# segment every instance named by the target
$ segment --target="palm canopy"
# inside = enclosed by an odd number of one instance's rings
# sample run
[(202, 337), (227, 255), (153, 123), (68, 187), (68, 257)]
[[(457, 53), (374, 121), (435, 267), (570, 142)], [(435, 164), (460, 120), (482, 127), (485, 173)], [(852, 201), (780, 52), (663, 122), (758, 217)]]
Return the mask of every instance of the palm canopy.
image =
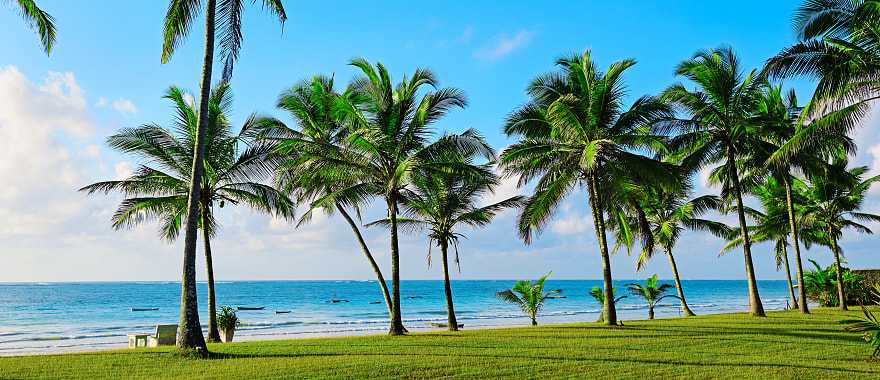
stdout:
[(56, 29), (53, 17), (38, 6), (34, 0), (13, 0), (21, 16), (29, 26), (37, 32), (43, 49), (46, 54), (50, 54), (56, 40)]
[(652, 305), (657, 303), (664, 298), (669, 297), (677, 297), (673, 295), (663, 295), (674, 286), (668, 283), (664, 284), (658, 284), (659, 282), (657, 275), (655, 274), (646, 279), (644, 285), (639, 283), (630, 283), (626, 285), (631, 294), (631, 295), (642, 298), (649, 302)]
[[(119, 180), (98, 182), (79, 189), (88, 193), (117, 191), (126, 197), (112, 217), (113, 228), (119, 229), (131, 227), (149, 220), (157, 220), (161, 223), (160, 234), (164, 239), (173, 240), (179, 235), (181, 226), (186, 223), (187, 201), (196, 134), (198, 111), (195, 105), (187, 101), (187, 94), (178, 88), (171, 87), (164, 97), (173, 103), (176, 115), (172, 128), (167, 129), (155, 124), (149, 124), (134, 128), (128, 128), (108, 138), (108, 144), (117, 151), (135, 156), (145, 162), (130, 177)], [(271, 175), (272, 165), (263, 158), (267, 152), (264, 147), (252, 144), (247, 134), (256, 118), (251, 117), (238, 135), (234, 134), (227, 116), (233, 100), (228, 84), (215, 88), (210, 99), (206, 134), (205, 167), (200, 204), (205, 214), (199, 224), (213, 235), (217, 223), (210, 210), (214, 204), (244, 204), (256, 210), (283, 217), (292, 216), (294, 207), (290, 200), (272, 187), (259, 181)]]
[(543, 308), (545, 302), (549, 297), (560, 293), (560, 290), (551, 290), (544, 293), (544, 284), (547, 278), (551, 275), (550, 271), (537, 280), (532, 282), (524, 280), (516, 282), (511, 289), (498, 292), (496, 296), (503, 301), (518, 306), (531, 320), (533, 325), (537, 324), (536, 320), (537, 316)]
[(501, 166), (508, 175), (518, 175), (520, 186), (538, 178), (534, 195), (527, 200), (519, 220), (520, 235), (527, 243), (531, 242), (534, 231), (541, 231), (566, 195), (578, 186), (589, 187), (591, 179), (599, 183), (595, 194), (611, 196), (613, 187), (636, 183), (671, 183), (676, 179), (674, 167), (649, 158), (639, 153), (663, 150), (663, 136), (654, 133), (652, 126), (660, 121), (673, 118), (672, 110), (658, 99), (648, 96), (640, 97), (627, 108), (624, 104), (626, 89), (621, 75), (636, 63), (632, 59), (612, 63), (605, 72), (600, 72), (588, 51), (582, 54), (557, 60), (558, 71), (536, 77), (527, 88), (531, 100), (508, 116), (504, 130), (507, 135), (520, 137), (520, 141), (507, 148), (501, 156)]
[(873, 184), (880, 182), (880, 175), (867, 178), (863, 178), (870, 170), (866, 167), (857, 167), (847, 170), (847, 162), (843, 160), (837, 160), (831, 164), (823, 175), (814, 177), (806, 189), (804, 207), (804, 221), (815, 225), (817, 229), (826, 234), (826, 239), (823, 245), (830, 245), (841, 238), (843, 231), (847, 229), (852, 229), (862, 233), (872, 234), (872, 230), (863, 223), (880, 222), (880, 215), (873, 214), (860, 211), (868, 192)]
[[(216, 14), (210, 16), (215, 20), (219, 19), (219, 28), (220, 38), (219, 45), (221, 57), (225, 62), (223, 78), (228, 80), (231, 74), (232, 68), (241, 48), (243, 37), (242, 28), (243, 0), (218, 0), (205, 0), (216, 4)], [(195, 20), (202, 13), (204, 0), (170, 0), (164, 23), (163, 34), (162, 63), (166, 63), (188, 34)], [(287, 19), (287, 15), (281, 0), (261, 0), (263, 8), (277, 18), (282, 25)]]

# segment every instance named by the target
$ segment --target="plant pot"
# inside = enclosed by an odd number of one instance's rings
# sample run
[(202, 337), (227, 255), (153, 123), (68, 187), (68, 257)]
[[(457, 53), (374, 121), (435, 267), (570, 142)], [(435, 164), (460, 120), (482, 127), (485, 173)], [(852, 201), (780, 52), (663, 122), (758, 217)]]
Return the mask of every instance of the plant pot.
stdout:
[(234, 327), (229, 329), (223, 329), (220, 331), (220, 335), (221, 341), (225, 343), (232, 342), (235, 331)]

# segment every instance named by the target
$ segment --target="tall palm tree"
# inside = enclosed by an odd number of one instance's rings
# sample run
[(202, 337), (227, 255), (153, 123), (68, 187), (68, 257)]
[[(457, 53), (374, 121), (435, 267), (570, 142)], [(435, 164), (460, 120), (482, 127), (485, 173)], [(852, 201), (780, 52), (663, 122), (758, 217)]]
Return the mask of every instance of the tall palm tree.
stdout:
[[(215, 51), (215, 39), (218, 25), (220, 29), (220, 53), (225, 62), (224, 81), (228, 80), (231, 75), (232, 66), (240, 50), (243, 36), (241, 26), (243, 7), (242, 0), (220, 0), (219, 7), (216, 0), (170, 0), (164, 21), (161, 63), (167, 63), (176, 49), (189, 33), (193, 23), (204, 7), (205, 21), (205, 42), (200, 87), (195, 147), (193, 154), (186, 216), (187, 220), (197, 220), (199, 216), (199, 203), (202, 179), (204, 172), (203, 160), (205, 152), (205, 133), (208, 121), (208, 109)], [(197, 224), (186, 224), (182, 271), (180, 317), (177, 339), (177, 348), (185, 351), (193, 349), (201, 355), (207, 355), (207, 349), (199, 321), (195, 280), (195, 262), (197, 234)], [(282, 24), (287, 18), (281, 0), (262, 0), (263, 7), (279, 19)]]
[[(164, 96), (175, 105), (176, 121), (171, 130), (152, 124), (125, 130), (108, 138), (109, 145), (115, 149), (142, 159), (152, 164), (142, 165), (138, 171), (126, 179), (98, 182), (79, 189), (88, 193), (117, 191), (126, 196), (112, 218), (113, 227), (117, 229), (132, 227), (144, 222), (154, 220), (161, 223), (160, 236), (167, 241), (176, 240), (182, 226), (188, 221), (186, 211), (190, 171), (189, 160), (194, 150), (198, 110), (186, 100), (187, 94), (173, 86)], [(251, 118), (239, 134), (234, 136), (227, 116), (232, 100), (228, 85), (221, 85), (214, 90), (209, 102), (204, 164), (207, 169), (202, 181), (199, 203), (200, 213), (196, 224), (202, 229), (207, 277), (209, 321), (208, 328), (208, 341), (220, 342), (216, 316), (216, 303), (212, 251), (210, 240), (216, 234), (218, 227), (214, 211), (215, 204), (222, 208), (228, 203), (232, 205), (243, 204), (259, 211), (283, 217), (292, 217), (294, 206), (288, 198), (273, 188), (260, 182), (271, 173), (271, 166), (264, 158), (267, 150), (254, 144), (247, 135), (250, 125), (257, 119)]]
[(811, 145), (822, 142), (825, 134), (846, 134), (860, 125), (870, 115), (871, 103), (880, 98), (880, 25), (880, 0), (833, 1), (829, 0), (805, 0), (795, 12), (793, 23), (798, 42), (782, 51), (767, 61), (763, 72), (774, 78), (804, 76), (819, 80), (812, 98), (807, 104), (801, 117), (802, 124), (810, 123), (799, 130), (774, 156), (778, 158), (812, 150)]
[(367, 199), (350, 199), (350, 203), (344, 204), (340, 201), (326, 201), (335, 191), (345, 187), (343, 180), (356, 181), (357, 178), (343, 177), (346, 166), (337, 162), (346, 152), (345, 145), (352, 131), (337, 114), (338, 109), (358, 104), (351, 90), (339, 94), (334, 87), (334, 77), (316, 76), (311, 79), (300, 82), (280, 95), (276, 106), (286, 111), (296, 122), (296, 128), (290, 128), (278, 120), (266, 118), (261, 121), (262, 129), (259, 133), (263, 142), (272, 145), (272, 153), (279, 161), (274, 179), (279, 188), (295, 195), (297, 202), (305, 204), (308, 208), (299, 221), (298, 226), (307, 223), (319, 207), (329, 214), (337, 211), (346, 220), (356, 238), (363, 253), (375, 274), (390, 317), (392, 316), (392, 302), (386, 281), (363, 236), (357, 222), (352, 218), (350, 211), (360, 216), (360, 208), (366, 204)]
[(715, 170), (714, 177), (722, 183), (723, 199), (735, 198), (743, 242), (743, 251), (751, 314), (756, 317), (765, 315), (758, 291), (751, 254), (751, 240), (748, 233), (743, 205), (743, 192), (736, 160), (746, 154), (754, 136), (754, 128), (750, 121), (765, 83), (754, 69), (743, 77), (738, 59), (730, 47), (696, 52), (694, 57), (679, 64), (675, 72), (693, 82), (697, 87), (691, 90), (680, 84), (675, 84), (664, 91), (662, 98), (671, 102), (690, 117), (690, 121), (675, 123), (681, 133), (672, 139), (671, 147), (686, 153), (681, 164), (691, 171), (712, 163), (720, 163), (720, 167)]
[(56, 28), (54, 23), (54, 19), (51, 15), (39, 8), (34, 0), (15, 0), (14, 2), (20, 14), (28, 25), (36, 31), (40, 39), (42, 48), (47, 55), (50, 54), (56, 40)]
[[(523, 202), (523, 196), (515, 196), (484, 206), (476, 206), (482, 197), (491, 193), (500, 181), (492, 169), (491, 164), (483, 164), (474, 168), (483, 172), (479, 175), (462, 175), (457, 171), (431, 171), (414, 173), (412, 181), (414, 186), (403, 201), (403, 210), (410, 218), (399, 219), (398, 223), (409, 228), (427, 230), (429, 242), (428, 257), (428, 265), (431, 266), (431, 248), (435, 243), (440, 249), (444, 282), (444, 288), (448, 317), (448, 327), (450, 331), (457, 331), (458, 327), (454, 307), (449, 271), (448, 251), (451, 245), (455, 252), (454, 260), (460, 271), (459, 250), (459, 241), (464, 235), (459, 231), (461, 227), (477, 227), (486, 226), (497, 213), (508, 207), (520, 207)], [(458, 157), (453, 152), (447, 160), (465, 165), (473, 165), (473, 157)], [(473, 135), (477, 140), (484, 141), (475, 130), (464, 132)], [(387, 227), (389, 221), (385, 219), (379, 222)], [(484, 150), (491, 151), (489, 145), (485, 144)]]
[[(795, 194), (793, 190), (796, 181), (794, 172), (801, 172), (808, 177), (814, 173), (820, 171), (827, 157), (834, 157), (854, 153), (856, 148), (852, 140), (844, 135), (827, 130), (806, 150), (801, 150), (784, 155), (777, 155), (801, 130), (799, 119), (802, 109), (793, 90), (784, 95), (781, 86), (767, 86), (762, 92), (752, 120), (755, 127), (756, 140), (747, 153), (743, 167), (749, 170), (744, 174), (744, 182), (762, 186), (767, 183), (764, 178), (768, 176), (773, 179), (772, 185), (776, 185), (784, 191), (784, 197), (773, 201), (785, 204), (789, 232), (794, 253), (798, 284), (803, 283), (803, 269), (800, 248), (800, 229), (796, 215)], [(810, 313), (806, 302), (797, 304), (801, 313)], [(800, 300), (807, 299), (804, 287), (799, 286), (798, 291)]]
[(669, 288), (674, 287), (670, 284), (659, 284), (657, 275), (655, 274), (646, 279), (644, 285), (639, 283), (630, 283), (626, 285), (632, 295), (643, 299), (647, 302), (648, 314), (648, 320), (654, 320), (654, 309), (661, 300), (668, 297), (677, 297), (674, 295), (665, 295)]
[(557, 60), (559, 71), (536, 77), (528, 87), (530, 101), (509, 115), (504, 130), (507, 135), (520, 137), (520, 141), (507, 148), (501, 155), (501, 166), (508, 175), (519, 175), (519, 187), (539, 177), (534, 194), (527, 200), (519, 218), (520, 237), (527, 243), (531, 242), (533, 233), (541, 231), (565, 196), (580, 186), (587, 191), (602, 262), (606, 324), (616, 326), (617, 320), (612, 291), (612, 277), (604, 216), (616, 188), (639, 183), (675, 182), (677, 178), (674, 167), (644, 156), (638, 152), (662, 149), (663, 137), (652, 134), (650, 127), (654, 122), (672, 117), (672, 112), (665, 104), (650, 96), (639, 97), (628, 109), (622, 104), (626, 91), (621, 75), (636, 62), (632, 60), (615, 61), (603, 74), (592, 60), (590, 52)]
[[(337, 181), (340, 186), (311, 204), (313, 208), (322, 207), (335, 201), (345, 205), (354, 205), (374, 197), (382, 198), (385, 202), (389, 220), (392, 282), (392, 313), (389, 335), (402, 335), (405, 331), (401, 318), (398, 228), (398, 217), (401, 202), (410, 190), (414, 173), (425, 171), (455, 171), (479, 177), (483, 173), (472, 166), (446, 160), (450, 152), (463, 156), (479, 154), (490, 160), (492, 153), (480, 139), (472, 133), (446, 135), (432, 142), (432, 124), (444, 116), (452, 109), (466, 106), (466, 98), (460, 90), (452, 88), (436, 88), (437, 80), (431, 70), (417, 69), (410, 77), (404, 77), (397, 85), (393, 85), (390, 74), (381, 62), (374, 66), (365, 60), (356, 58), (350, 64), (360, 69), (362, 75), (352, 81), (350, 90), (359, 103), (345, 103), (339, 110), (339, 115), (352, 130), (341, 149), (329, 147), (309, 153), (327, 158), (313, 160), (314, 172), (320, 182)], [(424, 91), (427, 86), (433, 90)]]
[(673, 249), (685, 229), (707, 231), (717, 236), (726, 237), (731, 232), (725, 224), (699, 217), (710, 210), (719, 210), (722, 206), (722, 202), (718, 197), (707, 195), (688, 199), (689, 185), (668, 191), (658, 187), (652, 187), (635, 192), (633, 200), (614, 212), (615, 217), (609, 219), (609, 223), (615, 233), (616, 248), (621, 245), (631, 249), (635, 242), (631, 231), (636, 231), (643, 226), (639, 219), (644, 219), (654, 242), (654, 247), (644, 247), (637, 261), (637, 269), (641, 269), (653, 256), (656, 247), (663, 250), (669, 261), (683, 316), (695, 316), (687, 304), (681, 283), (678, 268), (673, 253)]
[(545, 301), (550, 297), (560, 293), (560, 290), (551, 290), (544, 293), (544, 283), (551, 273), (549, 272), (537, 280), (532, 282), (524, 280), (516, 282), (511, 289), (498, 292), (495, 295), (502, 301), (518, 306), (526, 316), (530, 318), (532, 326), (537, 326), (537, 316), (543, 308)]
[(861, 212), (859, 211), (867, 195), (868, 191), (873, 184), (880, 181), (880, 175), (862, 179), (868, 171), (867, 167), (857, 167), (847, 170), (847, 162), (843, 160), (837, 160), (828, 167), (823, 175), (814, 176), (811, 181), (806, 193), (807, 200), (804, 206), (805, 222), (814, 224), (825, 232), (822, 236), (825, 240), (823, 244), (831, 249), (835, 259), (839, 303), (842, 310), (847, 310), (846, 299), (841, 261), (842, 250), (838, 243), (845, 229), (851, 229), (862, 233), (871, 234), (872, 230), (859, 222), (880, 222), (880, 215)]
[[(590, 291), (589, 294), (601, 306), (605, 304), (604, 299), (604, 290), (598, 286), (594, 286)], [(604, 323), (605, 319), (604, 315), (604, 311), (600, 311), (599, 316), (597, 320), (598, 323)], [(613, 303), (617, 304), (621, 299), (628, 297), (624, 295), (625, 296), (616, 296)], [(616, 294), (616, 289), (612, 287), (612, 294)]]

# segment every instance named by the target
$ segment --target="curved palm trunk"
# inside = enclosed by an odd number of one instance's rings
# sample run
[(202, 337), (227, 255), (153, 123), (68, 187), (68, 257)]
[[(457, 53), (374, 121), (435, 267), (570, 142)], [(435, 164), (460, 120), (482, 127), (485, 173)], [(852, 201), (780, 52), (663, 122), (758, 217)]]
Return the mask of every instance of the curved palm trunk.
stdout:
[(798, 308), (798, 298), (796, 298), (794, 291), (788, 259), (788, 255), (787, 248), (784, 243), (782, 247), (783, 251), (783, 261), (790, 299), (791, 309)]
[(689, 307), (686, 302), (676, 264), (671, 248), (667, 248), (666, 251), (667, 256), (668, 256), (674, 281), (677, 292), (681, 305), (681, 311), (685, 317), (696, 316)]
[(653, 320), (655, 315), (654, 310), (654, 304), (649, 303), (648, 306), (648, 318), (649, 320)]
[(336, 204), (336, 208), (348, 223), (356, 237), (365, 256), (368, 260), (372, 268), (375, 273), (385, 301), (389, 314), (389, 318), (393, 319), (393, 310), (391, 298), (388, 288), (381, 270), (372, 255), (357, 225), (354, 221), (341, 205)]
[(391, 227), (391, 255), (392, 263), (391, 267), (392, 273), (392, 306), (391, 325), (389, 331), (389, 335), (403, 335), (405, 331), (402, 322), (402, 316), (400, 300), (400, 279), (399, 256), (398, 231), (397, 220), (397, 202), (394, 194), (387, 196), (388, 211)]
[(602, 268), (604, 292), (604, 298), (603, 311), (605, 324), (613, 326), (617, 324), (616, 310), (614, 303), (613, 286), (610, 262), (610, 257), (607, 244), (604, 222), (602, 215), (601, 203), (598, 197), (598, 193), (596, 188), (597, 184), (595, 176), (591, 175), (589, 179), (589, 183), (588, 188), (593, 220), (599, 245), (602, 262)]
[(848, 310), (846, 302), (846, 298), (843, 279), (840, 253), (840, 249), (837, 243), (837, 240), (832, 233), (832, 231), (829, 231), (829, 234), (832, 246), (832, 250), (834, 254), (836, 270), (836, 279), (837, 283), (838, 293), (839, 306), (841, 310)]
[(758, 291), (751, 254), (751, 244), (744, 212), (741, 188), (739, 180), (733, 152), (729, 146), (728, 151), (728, 164), (730, 168), (730, 174), (737, 203), (737, 211), (743, 242), (743, 250), (749, 296), (750, 314), (753, 316), (765, 317), (765, 312)]
[(216, 343), (221, 341), (217, 324), (216, 313), (216, 302), (212, 258), (212, 254), (210, 242), (210, 233), (206, 227), (209, 217), (208, 213), (210, 212), (207, 205), (203, 205), (202, 228), (207, 277), (208, 303), (208, 308), (209, 318), (207, 342)]
[(190, 193), (188, 199), (187, 219), (184, 243), (183, 268), (182, 272), (180, 315), (176, 345), (179, 350), (186, 351), (194, 350), (202, 355), (207, 355), (207, 349), (199, 320), (196, 287), (195, 259), (198, 228), (199, 207), (200, 189), (204, 169), (203, 163), (205, 139), (214, 51), (216, 0), (206, 0), (206, 25), (202, 75), (200, 86), (200, 104), (195, 146), (190, 179)]
[(809, 314), (808, 304), (805, 290), (803, 273), (801, 256), (799, 242), (799, 232), (797, 226), (797, 222), (794, 211), (791, 178), (787, 178), (784, 182), (785, 186), (787, 208), (790, 231), (792, 238), (792, 245), (794, 248), (795, 264), (798, 287), (798, 299), (801, 301), (798, 305), (800, 312), (805, 314)]
[(449, 331), (458, 331), (458, 325), (455, 314), (453, 302), (451, 285), (450, 280), (448, 266), (448, 259), (447, 255), (448, 247), (448, 241), (442, 240), (440, 243), (442, 258), (442, 263), (444, 275), (444, 288), (448, 314), (448, 325)]

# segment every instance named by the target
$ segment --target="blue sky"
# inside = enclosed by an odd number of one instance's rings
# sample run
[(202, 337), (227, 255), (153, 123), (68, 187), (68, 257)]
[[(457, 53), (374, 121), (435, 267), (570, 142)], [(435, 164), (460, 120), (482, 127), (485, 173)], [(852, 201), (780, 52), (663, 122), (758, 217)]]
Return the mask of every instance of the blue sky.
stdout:
[[(244, 18), (245, 41), (232, 83), (235, 96), (233, 119), (239, 123), (253, 111), (287, 118), (273, 108), (276, 95), (299, 80), (317, 74), (333, 74), (344, 84), (356, 71), (346, 64), (354, 56), (385, 63), (397, 78), (422, 66), (436, 71), (442, 85), (463, 88), (471, 103), (465, 110), (456, 111), (436, 126), (441, 130), (480, 129), (498, 150), (511, 143), (500, 132), (504, 116), (525, 100), (524, 87), (533, 76), (550, 70), (558, 56), (590, 49), (600, 66), (624, 58), (635, 58), (639, 63), (625, 75), (632, 96), (656, 93), (676, 81), (672, 67), (699, 49), (733, 45), (746, 67), (755, 67), (794, 40), (789, 18), (798, 1), (571, 2), (567, 1), (489, 3), (459, 2), (432, 7), (415, 6), (410, 2), (285, 2), (289, 18), (283, 29), (257, 6), (249, 6)], [(113, 232), (107, 221), (118, 198), (86, 198), (72, 190), (90, 182), (124, 174), (139, 162), (108, 150), (101, 141), (119, 128), (150, 122), (166, 124), (172, 117), (161, 93), (172, 84), (195, 91), (198, 83), (203, 30), (200, 22), (167, 65), (160, 64), (162, 22), (166, 1), (115, 2), (43, 0), (39, 4), (56, 18), (59, 32), (57, 48), (48, 59), (37, 46), (37, 39), (8, 6), (0, 6), (0, 31), (6, 52), (0, 55), (0, 100), (0, 134), (10, 149), (0, 149), (0, 176), (22, 176), (0, 192), (0, 215), (10, 222), (0, 229), (0, 281), (107, 280), (163, 280), (179, 278), (179, 246), (157, 242), (152, 224), (132, 231)], [(372, 278), (346, 227), (333, 217), (322, 219), (301, 230), (243, 210), (223, 210), (216, 265), (219, 279), (259, 279)], [(527, 278), (552, 269), (558, 278), (597, 278), (599, 266), (583, 193), (571, 195), (555, 221), (533, 246), (523, 246), (515, 237), (512, 212), (504, 215), (487, 230), (469, 232), (463, 247), (461, 278)], [(680, 270), (685, 278), (742, 278), (743, 269), (740, 255), (716, 258), (721, 242), (701, 234), (687, 234), (679, 250)], [(415, 235), (404, 240), (404, 278), (436, 278), (438, 273), (425, 267), (426, 243)], [(870, 256), (877, 238), (848, 236), (844, 247), (853, 266), (867, 268), (878, 261)], [(654, 272), (668, 276), (665, 260), (655, 260), (643, 274), (634, 272), (633, 258), (621, 253), (614, 257), (614, 269), (619, 278), (644, 277)], [(872, 147), (880, 155), (873, 119), (856, 136), (862, 150), (857, 162), (873, 166)], [(780, 278), (765, 246), (755, 249), (759, 278)], [(387, 266), (386, 240), (379, 230), (367, 235), (382, 264)], [(788, 82), (806, 99), (812, 85), (803, 79)], [(829, 253), (816, 248), (809, 256), (828, 263)], [(509, 182), (499, 189), (500, 195), (518, 193)], [(873, 196), (867, 207), (877, 209), (877, 196)]]

